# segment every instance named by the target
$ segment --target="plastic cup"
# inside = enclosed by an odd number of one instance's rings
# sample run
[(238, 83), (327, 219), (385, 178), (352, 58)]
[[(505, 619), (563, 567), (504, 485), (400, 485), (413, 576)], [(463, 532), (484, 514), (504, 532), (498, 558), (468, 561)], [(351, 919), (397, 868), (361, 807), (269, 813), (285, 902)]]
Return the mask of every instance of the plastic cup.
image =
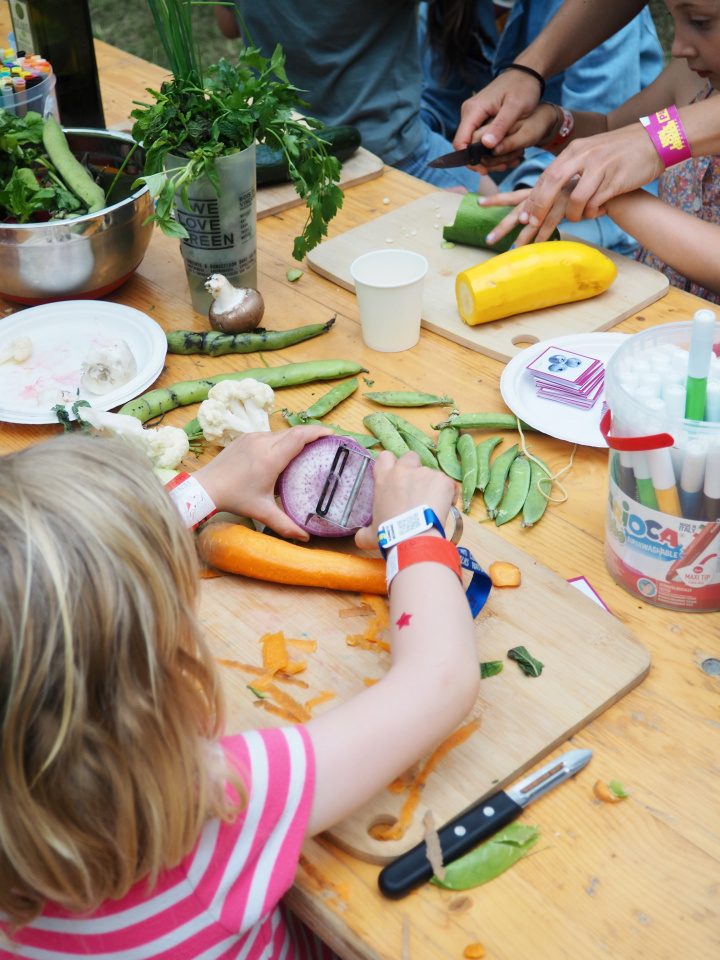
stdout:
[(422, 255), (406, 250), (375, 250), (360, 256), (350, 265), (350, 272), (354, 282), (360, 315), (363, 340), (368, 347), (379, 352), (400, 352), (411, 348), (419, 341), (424, 277), (428, 269), (428, 262)]

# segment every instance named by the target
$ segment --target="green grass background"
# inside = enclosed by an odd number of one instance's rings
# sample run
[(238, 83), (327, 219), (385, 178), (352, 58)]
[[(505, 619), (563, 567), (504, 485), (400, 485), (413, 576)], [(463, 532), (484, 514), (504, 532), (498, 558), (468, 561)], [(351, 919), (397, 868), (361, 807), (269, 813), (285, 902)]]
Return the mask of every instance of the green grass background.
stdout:
[[(129, 3), (119, 5), (118, 0), (89, 0), (89, 4), (95, 37), (159, 65), (167, 67), (167, 62), (160, 44), (150, 10), (146, 0), (133, 0)], [(202, 59), (204, 64), (214, 63), (222, 57), (233, 58), (237, 51), (239, 41), (224, 40), (216, 26), (212, 3), (194, 7), (193, 18), (196, 34), (202, 45)], [(650, 6), (667, 59), (672, 38), (672, 21), (662, 0), (651, 0)]]

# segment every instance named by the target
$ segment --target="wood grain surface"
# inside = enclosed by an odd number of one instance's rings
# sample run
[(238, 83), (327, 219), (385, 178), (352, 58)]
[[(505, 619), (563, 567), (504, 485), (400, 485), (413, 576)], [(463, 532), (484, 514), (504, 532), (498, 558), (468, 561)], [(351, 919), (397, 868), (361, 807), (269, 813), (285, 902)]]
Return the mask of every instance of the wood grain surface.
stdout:
[[(534, 803), (521, 820), (541, 827), (538, 851), (486, 886), (457, 895), (426, 885), (400, 902), (385, 901), (377, 890), (378, 866), (359, 860), (323, 838), (306, 841), (293, 888), (285, 902), (346, 960), (461, 960), (469, 942), (482, 942), (489, 960), (679, 960), (716, 960), (720, 952), (720, 839), (718, 793), (720, 678), (702, 669), (707, 660), (720, 659), (720, 614), (686, 614), (660, 609), (631, 596), (611, 580), (603, 560), (607, 467), (607, 452), (582, 446), (563, 480), (569, 500), (551, 505), (545, 518), (529, 531), (512, 522), (500, 528), (497, 536), (565, 579), (584, 574), (623, 627), (635, 634), (652, 655), (648, 678), (553, 752), (555, 756), (572, 746), (594, 749), (593, 760), (576, 778)], [(355, 296), (309, 270), (294, 285), (286, 282), (293, 240), (305, 219), (302, 207), (263, 219), (259, 225), (259, 276), (269, 328), (283, 329), (338, 316), (330, 334), (264, 357), (271, 364), (335, 356), (354, 358), (368, 367), (375, 389), (450, 389), (463, 410), (505, 410), (498, 387), (503, 364), (425, 330), (417, 347), (405, 354), (383, 355), (367, 350), (361, 341)], [(109, 299), (146, 311), (166, 329), (206, 329), (205, 319), (192, 311), (177, 243), (156, 233), (138, 273)], [(341, 214), (329, 225), (331, 238), (434, 192), (427, 184), (389, 169), (382, 178), (348, 189)], [(107, 123), (123, 122), (147, 85), (157, 88), (164, 71), (104, 44), (97, 44)], [(616, 327), (630, 335), (656, 324), (688, 320), (704, 302), (671, 287), (665, 296)], [(169, 357), (158, 386), (219, 371), (263, 366), (256, 354), (233, 358)], [(59, 427), (0, 424), (0, 452), (7, 453), (57, 434)], [(544, 435), (532, 435), (533, 451), (557, 470), (569, 464), (572, 446)], [(631, 795), (619, 805), (603, 804), (593, 796), (593, 782), (621, 778)], [(282, 390), (278, 399), (292, 409), (301, 409), (328, 388), (318, 384)], [(338, 408), (335, 421), (357, 429), (368, 401), (355, 395)], [(169, 412), (167, 422), (181, 425), (196, 414), (196, 406)], [(183, 465), (189, 472), (216, 452), (210, 447), (199, 461), (190, 456)], [(0, 23), (8, 28), (7, 6), (0, 2)], [(484, 518), (480, 502), (471, 506), (471, 518)], [(0, 318), (18, 307), (0, 301)], [(426, 420), (414, 411), (407, 416), (422, 427)], [(282, 416), (273, 416), (273, 429), (282, 429)]]
[[(400, 840), (375, 840), (368, 831), (375, 825), (395, 822), (408, 792), (384, 792), (328, 832), (328, 838), (347, 851), (370, 862), (384, 863), (418, 843), (423, 838), (422, 815), (429, 808), (440, 825), (480, 798), (507, 785), (640, 682), (649, 668), (649, 654), (621, 622), (543, 565), (477, 522), (466, 518), (461, 542), (486, 570), (495, 559), (513, 562), (523, 571), (520, 588), (494, 589), (476, 621), (478, 660), (504, 661), (503, 672), (482, 682), (481, 691), (471, 716), (479, 719), (479, 728), (463, 743), (451, 750), (431, 773), (410, 828)], [(204, 581), (201, 616), (219, 658), (257, 666), (261, 664), (260, 636), (281, 630), (288, 636), (317, 642), (317, 653), (305, 655), (291, 650), (295, 658), (307, 661), (307, 668), (294, 678), (309, 686), (279, 685), (302, 704), (328, 689), (335, 698), (317, 709), (325, 710), (363, 690), (365, 679), (379, 680), (390, 666), (389, 652), (349, 646), (346, 637), (363, 633), (369, 622), (356, 595), (310, 588), (290, 587), (230, 576)], [(223, 680), (230, 692), (232, 733), (254, 725), (283, 723), (266, 712), (248, 686), (256, 677), (241, 668), (223, 662)], [(529, 678), (505, 653), (522, 644), (546, 666), (539, 677)], [(332, 549), (347, 549), (347, 540), (330, 544)], [(387, 642), (388, 630), (376, 635)]]
[[(429, 266), (423, 290), (422, 326), (459, 344), (506, 363), (527, 345), (563, 335), (607, 330), (666, 294), (668, 282), (664, 275), (631, 259), (601, 248), (617, 267), (618, 275), (609, 289), (597, 297), (518, 314), (506, 319), (470, 326), (460, 319), (455, 296), (455, 278), (459, 272), (496, 256), (493, 252), (461, 244), (448, 248), (442, 248), (442, 226), (453, 222), (461, 197), (457, 194), (439, 191), (429, 194), (332, 239), (311, 251), (307, 258), (309, 265), (322, 276), (354, 292), (350, 264), (360, 255), (377, 249), (408, 249), (426, 256)], [(562, 234), (565, 240), (578, 240), (570, 234)]]

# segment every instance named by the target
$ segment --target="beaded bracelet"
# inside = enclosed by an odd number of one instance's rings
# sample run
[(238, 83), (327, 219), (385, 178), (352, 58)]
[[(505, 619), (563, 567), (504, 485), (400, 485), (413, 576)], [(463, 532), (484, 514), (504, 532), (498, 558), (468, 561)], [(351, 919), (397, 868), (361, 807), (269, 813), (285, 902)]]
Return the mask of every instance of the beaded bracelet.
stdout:
[(692, 153), (676, 107), (672, 105), (652, 115), (640, 118), (641, 123), (650, 137), (666, 169), (691, 158)]
[(493, 74), (493, 79), (495, 79), (503, 72), (508, 69), (518, 70), (534, 77), (540, 83), (540, 98), (544, 97), (546, 82), (543, 76), (532, 68), (522, 64), (510, 63), (496, 69)]

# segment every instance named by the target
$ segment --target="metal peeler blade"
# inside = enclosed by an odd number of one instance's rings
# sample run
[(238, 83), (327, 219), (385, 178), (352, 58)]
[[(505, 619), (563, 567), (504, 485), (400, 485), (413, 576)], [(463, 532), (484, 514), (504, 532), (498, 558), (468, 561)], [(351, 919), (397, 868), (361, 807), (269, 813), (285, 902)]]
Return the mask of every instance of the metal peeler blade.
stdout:
[[(369, 464), (373, 458), (369, 454), (352, 449), (343, 444), (338, 447), (314, 512), (308, 514), (306, 524), (313, 515), (340, 527), (346, 528), (354, 505)], [(346, 470), (351, 458), (357, 458), (362, 462), (357, 465), (357, 471), (351, 488), (344, 504), (336, 504), (335, 500), (340, 480)], [(334, 516), (340, 515), (338, 520), (328, 516), (330, 509), (335, 505)]]

